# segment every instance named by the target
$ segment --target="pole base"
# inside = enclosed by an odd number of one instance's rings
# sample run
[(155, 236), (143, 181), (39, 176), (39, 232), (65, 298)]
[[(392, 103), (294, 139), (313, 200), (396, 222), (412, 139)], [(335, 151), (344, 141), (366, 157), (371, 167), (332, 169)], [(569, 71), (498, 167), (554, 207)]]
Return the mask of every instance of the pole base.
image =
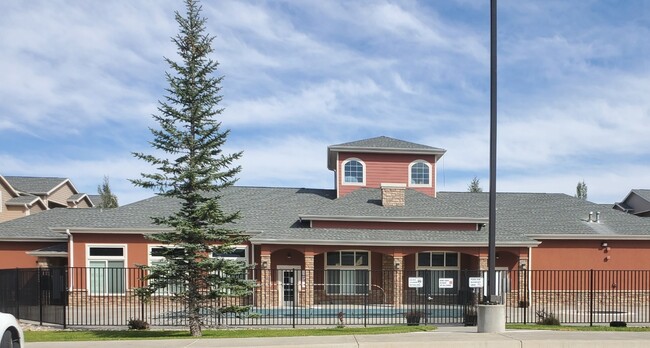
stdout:
[(480, 333), (500, 333), (505, 332), (506, 313), (505, 309), (505, 305), (478, 305), (477, 332)]

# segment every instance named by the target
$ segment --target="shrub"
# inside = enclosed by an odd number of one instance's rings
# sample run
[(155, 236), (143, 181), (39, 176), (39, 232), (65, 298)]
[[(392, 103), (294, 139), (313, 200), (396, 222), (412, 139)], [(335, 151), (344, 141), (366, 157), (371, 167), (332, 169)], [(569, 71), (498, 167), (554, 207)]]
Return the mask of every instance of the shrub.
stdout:
[(518, 303), (518, 308), (528, 308), (529, 306), (529, 302), (524, 300), (520, 300)]
[(614, 321), (610, 322), (610, 327), (627, 327), (627, 323), (623, 321)]
[(128, 326), (130, 330), (145, 330), (149, 329), (149, 325), (146, 321), (138, 319), (130, 319), (128, 322)]
[(415, 326), (419, 325), (421, 319), (424, 315), (422, 312), (418, 311), (412, 311), (405, 313), (404, 317), (406, 318), (407, 324), (409, 326)]
[(546, 313), (548, 312), (541, 310), (543, 311), (537, 311), (536, 314), (538, 318), (537, 323), (539, 325), (551, 325), (558, 326), (561, 324), (560, 323), (559, 319), (555, 317), (553, 313)]

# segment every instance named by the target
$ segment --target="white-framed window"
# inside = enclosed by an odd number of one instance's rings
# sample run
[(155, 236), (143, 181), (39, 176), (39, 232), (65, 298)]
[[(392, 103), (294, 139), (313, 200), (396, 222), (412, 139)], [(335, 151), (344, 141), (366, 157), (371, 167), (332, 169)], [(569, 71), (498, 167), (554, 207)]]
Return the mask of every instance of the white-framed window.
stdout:
[[(213, 252), (211, 257), (243, 263), (244, 265), (248, 265), (248, 247), (245, 245), (237, 245), (230, 247), (232, 248), (229, 252), (225, 253), (221, 253)], [(248, 272), (245, 271), (243, 274), (241, 274), (239, 279), (248, 279)], [(231, 294), (231, 289), (225, 290), (222, 289), (221, 292), (229, 295)]]
[(239, 261), (243, 262), (248, 266), (248, 247), (245, 245), (237, 245), (233, 246), (231, 251), (227, 253), (219, 253), (213, 252), (212, 257), (216, 258), (220, 258), (228, 260)]
[(369, 291), (370, 283), (370, 253), (367, 251), (336, 251), (336, 252), (326, 252), (326, 286), (327, 294), (334, 295), (361, 295), (365, 294)]
[[(423, 252), (417, 253), (417, 272), (419, 277), (423, 277), (424, 287), (420, 290), (427, 294), (456, 294), (458, 290), (460, 263), (460, 255), (456, 252), (439, 252)], [(439, 288), (439, 279), (442, 278), (449, 278), (453, 279), (453, 288)]]
[(342, 166), (342, 183), (345, 185), (365, 185), (366, 177), (366, 167), (364, 162), (359, 159), (355, 158), (350, 158), (343, 161)]
[[(174, 254), (172, 255), (177, 255), (182, 256), (184, 252), (184, 249), (171, 246), (155, 245), (148, 245), (148, 262), (149, 266), (161, 265), (166, 263), (168, 261), (164, 255), (166, 251)], [(166, 287), (157, 289), (154, 295), (172, 295), (179, 292), (183, 290), (184, 288), (183, 284), (179, 281), (180, 282), (170, 282)]]
[(126, 259), (127, 245), (106, 244), (104, 245), (87, 245), (87, 268), (88, 272), (87, 281), (87, 287), (91, 295), (124, 294), (127, 286), (126, 279), (126, 271), (125, 267)]
[(409, 166), (409, 186), (414, 187), (432, 187), (432, 174), (431, 176), (432, 169), (431, 164), (425, 161), (421, 160), (413, 161)]

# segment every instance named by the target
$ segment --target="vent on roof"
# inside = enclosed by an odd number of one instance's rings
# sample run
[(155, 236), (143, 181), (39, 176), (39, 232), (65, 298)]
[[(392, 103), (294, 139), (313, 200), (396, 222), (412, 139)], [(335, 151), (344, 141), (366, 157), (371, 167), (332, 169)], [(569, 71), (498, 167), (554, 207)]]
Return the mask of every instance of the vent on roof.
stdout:
[(387, 207), (401, 207), (405, 206), (405, 192), (406, 184), (381, 184), (382, 206)]
[(600, 223), (600, 212), (596, 212), (594, 217), (594, 212), (590, 211), (589, 213), (588, 222), (591, 222)]

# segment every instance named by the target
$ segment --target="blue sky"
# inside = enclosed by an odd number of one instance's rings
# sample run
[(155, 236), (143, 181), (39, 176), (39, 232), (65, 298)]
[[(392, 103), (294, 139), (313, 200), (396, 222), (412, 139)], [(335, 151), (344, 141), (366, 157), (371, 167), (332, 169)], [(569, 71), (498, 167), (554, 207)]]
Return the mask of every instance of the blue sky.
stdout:
[[(216, 35), (214, 58), (219, 61), (223, 84), (223, 126), (232, 130), (226, 151), (244, 151), (239, 185), (333, 188), (333, 175), (326, 167), (326, 146), (383, 135), (446, 149), (447, 153), (438, 164), (438, 188), (442, 191), (464, 191), (475, 175), (488, 190), (489, 160), (489, 1), (375, 1), (212, 1), (203, 4), (209, 32)], [(164, 57), (176, 58), (175, 48), (169, 38), (178, 32), (172, 11), (184, 9), (181, 1), (0, 1), (0, 175), (69, 176), (80, 191), (94, 194), (106, 174), (122, 205), (154, 194), (134, 187), (127, 181), (153, 169), (130, 154), (135, 151), (150, 152), (148, 127), (155, 126), (151, 117), (166, 85)], [(649, 188), (650, 159), (650, 1), (501, 1), (499, 5), (498, 191), (561, 192), (573, 195), (578, 181), (586, 181), (590, 200), (602, 203), (621, 201), (631, 188)]]

